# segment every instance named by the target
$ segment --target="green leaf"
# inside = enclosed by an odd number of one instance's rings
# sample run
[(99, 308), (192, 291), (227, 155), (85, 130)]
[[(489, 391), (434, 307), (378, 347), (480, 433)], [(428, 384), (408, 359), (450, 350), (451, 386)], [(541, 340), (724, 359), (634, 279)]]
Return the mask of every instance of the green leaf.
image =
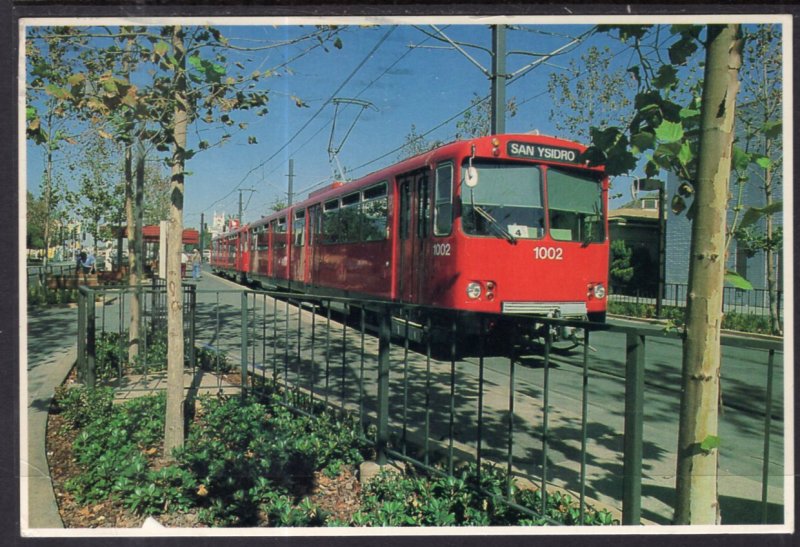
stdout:
[(679, 113), (680, 119), (689, 119), (694, 118), (700, 115), (700, 110), (696, 109), (688, 108), (682, 108)]
[(590, 135), (593, 143), (599, 148), (603, 150), (607, 150), (616, 145), (621, 135), (621, 131), (615, 127), (610, 127), (602, 130), (596, 127), (590, 127)]
[(79, 84), (85, 80), (86, 78), (84, 74), (82, 73), (78, 73), (70, 76), (67, 81), (71, 86), (75, 86)]
[(717, 436), (708, 435), (701, 443), (701, 449), (707, 452), (720, 447), (720, 438)]
[(203, 63), (201, 58), (199, 56), (193, 55), (195, 56), (190, 56), (188, 59), (189, 64), (193, 67), (198, 70), (202, 70)]
[(683, 138), (684, 134), (683, 128), (681, 124), (668, 121), (669, 120), (665, 120), (655, 129), (655, 134), (659, 141), (666, 143), (673, 143), (678, 141)]
[(257, 144), (257, 138), (254, 136), (248, 136), (248, 144)]
[(733, 166), (735, 170), (743, 172), (747, 170), (751, 161), (751, 155), (746, 152), (741, 148), (735, 145), (733, 147)]
[(653, 148), (655, 144), (655, 136), (652, 132), (643, 131), (638, 133), (637, 133), (631, 137), (631, 144), (636, 147), (640, 150), (645, 150)]
[(166, 42), (162, 41), (157, 42), (154, 47), (154, 51), (158, 56), (162, 56), (162, 57), (166, 54), (169, 49), (169, 45)]
[(752, 284), (746, 279), (737, 273), (733, 271), (726, 271), (724, 278), (725, 282), (734, 287), (741, 290), (752, 290), (753, 288)]
[(682, 32), (682, 38), (669, 47), (668, 52), (670, 62), (674, 65), (683, 65), (687, 60), (697, 49), (698, 45), (694, 38), (691, 34)]
[(678, 83), (677, 70), (671, 65), (664, 64), (659, 68), (657, 77), (653, 81), (653, 85), (661, 89), (669, 89), (673, 87)]
[(778, 200), (767, 206), (759, 208), (757, 207), (750, 207), (745, 213), (740, 223), (739, 228), (741, 229), (754, 224), (764, 216), (781, 212), (783, 204), (782, 200)]
[(662, 102), (661, 94), (657, 91), (647, 91), (649, 92), (638, 93), (634, 100), (634, 108), (640, 112), (644, 112), (648, 109), (659, 108)]
[(31, 121), (37, 118), (38, 117), (38, 113), (36, 108), (32, 106), (27, 106), (26, 109), (26, 119), (27, 121)]
[(66, 99), (72, 97), (69, 91), (54, 84), (49, 84), (45, 89), (46, 93), (58, 99)]
[(609, 152), (606, 163), (606, 172), (609, 176), (613, 176), (625, 174), (629, 172), (636, 167), (637, 160), (635, 156), (628, 151), (624, 147), (616, 147)]
[(679, 153), (678, 154), (678, 159), (681, 164), (685, 166), (689, 164), (693, 160), (694, 156), (692, 152), (691, 147), (688, 141), (685, 141), (682, 145)]
[(615, 27), (618, 30), (620, 39), (625, 43), (629, 38), (640, 39), (645, 35), (650, 27), (650, 25), (619, 25)]
[(772, 121), (767, 123), (762, 127), (762, 131), (765, 137), (770, 138), (775, 138), (779, 137), (782, 133), (782, 121)]
[(765, 156), (758, 156), (755, 161), (760, 167), (764, 169), (768, 169), (772, 166), (772, 162), (770, 158)]
[(647, 156), (647, 162), (645, 165), (645, 173), (646, 177), (652, 178), (657, 176), (660, 171), (660, 167), (654, 160), (652, 156)]
[(588, 162), (588, 165), (593, 166), (601, 165), (605, 163), (606, 157), (602, 150), (601, 150), (596, 146), (589, 146), (579, 157), (579, 162)]
[(337, 37), (334, 42), (333, 44), (335, 48), (340, 49), (342, 49), (343, 45), (341, 38)]

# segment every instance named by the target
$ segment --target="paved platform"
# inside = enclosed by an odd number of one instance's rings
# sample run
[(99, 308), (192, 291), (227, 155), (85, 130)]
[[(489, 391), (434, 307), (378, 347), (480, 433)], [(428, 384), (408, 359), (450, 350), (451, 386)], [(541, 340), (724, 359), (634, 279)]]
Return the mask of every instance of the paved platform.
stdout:
[[(130, 375), (110, 385), (115, 388), (115, 402), (123, 402), (130, 399), (151, 394), (158, 391), (165, 391), (167, 387), (167, 375), (165, 370), (147, 375)], [(218, 375), (200, 370), (193, 373), (187, 371), (184, 375), (184, 388), (193, 396), (212, 394), (232, 395), (241, 393), (241, 388), (223, 379)]]

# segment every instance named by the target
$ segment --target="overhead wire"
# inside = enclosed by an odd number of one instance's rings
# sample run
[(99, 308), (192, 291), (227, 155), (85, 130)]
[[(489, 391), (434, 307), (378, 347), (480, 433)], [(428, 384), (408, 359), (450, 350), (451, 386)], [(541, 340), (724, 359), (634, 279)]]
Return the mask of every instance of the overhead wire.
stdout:
[[(409, 47), (394, 61), (390, 64), (376, 77), (364, 86), (355, 96), (357, 98), (361, 96), (379, 80), (383, 77), (415, 49), (414, 48), (422, 45), (431, 38), (427, 37), (418, 44)], [(295, 153), (301, 150), (312, 141), (325, 129), (333, 122), (330, 120), (323, 125), (308, 139), (304, 143), (294, 150)], [(330, 177), (326, 177), (313, 184), (295, 192), (297, 194), (302, 194), (319, 186), (330, 180)], [(274, 168), (263, 177), (266, 178), (277, 170), (283, 163)]]
[[(467, 107), (451, 116), (430, 129), (417, 136), (417, 139), (421, 139), (432, 133), (467, 112), (477, 107), (482, 103), (489, 99), (491, 95), (485, 95)], [(543, 54), (542, 57), (548, 58), (557, 55), (564, 55), (574, 50), (579, 44), (581, 40), (595, 32), (596, 26), (591, 29), (583, 33), (577, 37), (569, 37), (574, 41), (578, 40), (578, 42), (572, 45), (569, 50), (559, 51), (555, 54)], [(379, 161), (398, 152), (404, 148), (407, 143), (405, 143), (373, 159), (353, 168), (352, 171), (356, 171)], [(530, 72), (535, 66), (527, 69), (522, 72), (515, 78), (508, 83), (509, 86), (515, 83)], [(546, 91), (531, 98), (519, 103), (524, 104), (547, 93)]]
[(319, 115), (323, 110), (350, 81), (366, 63), (391, 34), (396, 30), (397, 26), (393, 25), (381, 38), (373, 47), (370, 51), (337, 88), (331, 95), (305, 123), (279, 148), (269, 157), (248, 171), (230, 192), (207, 207), (203, 210), (209, 209), (235, 192), (247, 179), (251, 174), (266, 164), (287, 148)]

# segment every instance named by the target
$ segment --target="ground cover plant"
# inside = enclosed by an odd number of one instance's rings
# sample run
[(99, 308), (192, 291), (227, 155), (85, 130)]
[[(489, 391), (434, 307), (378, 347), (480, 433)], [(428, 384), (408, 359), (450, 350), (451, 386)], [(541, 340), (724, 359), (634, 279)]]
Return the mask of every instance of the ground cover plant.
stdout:
[[(98, 334), (95, 340), (95, 376), (100, 382), (114, 379), (126, 372), (134, 374), (140, 374), (156, 372), (166, 370), (167, 340), (164, 329), (149, 328), (141, 351), (132, 364), (128, 366), (128, 331), (103, 331)], [(202, 346), (195, 348), (195, 362), (200, 369), (211, 372), (220, 373), (228, 373), (232, 371), (233, 365), (229, 358), (223, 353), (208, 347)], [(190, 357), (187, 350), (185, 366), (190, 366)]]
[[(409, 469), (404, 473), (383, 472), (364, 485), (355, 480), (357, 464), (375, 455), (357, 420), (317, 405), (315, 415), (295, 413), (282, 404), (294, 394), (271, 390), (261, 397), (203, 396), (195, 401), (185, 446), (168, 460), (163, 455), (164, 394), (148, 396), (115, 405), (110, 388), (59, 388), (55, 408), (61, 430), (53, 433), (70, 441), (71, 449), (59, 458), (68, 459), (73, 468), (66, 480), (54, 479), (59, 500), (72, 499), (78, 515), (97, 515), (102, 507), (132, 516), (78, 521), (80, 526), (124, 525), (139, 526), (145, 516), (153, 515), (167, 525), (231, 527), (256, 526), (443, 526), (580, 524), (582, 518), (576, 501), (563, 493), (548, 495), (546, 515), (537, 517), (511, 507), (500, 500), (508, 484), (504, 471), (485, 465), (479, 476), (474, 465), (464, 467), (453, 477), (426, 474)], [(540, 492), (511, 488), (511, 500), (526, 508), (542, 508)], [(583, 514), (583, 524), (616, 524), (610, 513), (589, 508)]]
[[(722, 329), (751, 333), (764, 334), (771, 334), (769, 317), (751, 314), (745, 314), (737, 312), (726, 312), (723, 316)], [(656, 308), (654, 304), (645, 303), (623, 302), (610, 301), (608, 311), (613, 314), (639, 318), (656, 318)], [(660, 319), (666, 320), (671, 327), (678, 328), (683, 328), (685, 321), (685, 308), (664, 305)]]

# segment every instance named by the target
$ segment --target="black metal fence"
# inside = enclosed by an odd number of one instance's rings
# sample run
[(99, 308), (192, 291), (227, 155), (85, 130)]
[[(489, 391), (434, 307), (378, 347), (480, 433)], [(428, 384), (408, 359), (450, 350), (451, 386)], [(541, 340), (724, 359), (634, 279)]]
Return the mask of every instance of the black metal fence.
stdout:
[[(203, 368), (237, 382), (243, 392), (272, 380), (282, 386), (287, 406), (301, 399), (334, 407), (358, 416), (365, 430), (372, 428), (378, 462), (397, 459), (437, 472), (452, 473), (461, 461), (492, 463), (506, 469), (510, 482), (524, 480), (546, 493), (555, 487), (572, 492), (583, 510), (588, 504), (620, 508), (622, 524), (639, 524), (643, 518), (653, 521), (658, 509), (643, 509), (643, 465), (654, 475), (677, 443), (658, 430), (655, 439), (645, 439), (645, 426), (677, 423), (680, 373), (666, 357), (652, 357), (647, 350), (649, 338), (656, 346), (680, 337), (659, 328), (627, 327), (522, 317), (500, 319), (495, 316), (447, 312), (422, 307), (259, 291), (200, 291), (189, 285), (184, 287), (186, 367), (190, 373)], [(144, 333), (140, 368), (130, 366), (121, 350), (113, 368), (106, 361), (109, 350), (98, 342), (116, 331), (117, 348), (126, 348), (126, 312), (132, 289), (81, 290), (78, 371), (83, 381), (91, 385), (99, 379), (125, 389), (153, 389), (145, 380), (158, 376), (166, 364), (158, 349), (166, 329), (164, 286), (152, 286), (142, 290)], [(723, 345), (737, 353), (746, 347), (759, 371), (759, 387), (750, 379), (737, 380), (735, 388), (748, 390), (728, 402), (753, 416), (755, 426), (741, 427), (757, 437), (761, 449), (759, 474), (761, 521), (766, 522), (784, 483), (776, 484), (770, 462), (782, 461), (782, 385), (782, 343), (723, 336)], [(645, 388), (662, 398), (645, 404)], [(544, 323), (548, 326), (536, 341), (530, 335)], [(573, 338), (559, 337), (572, 331)]]
[[(723, 311), (727, 313), (733, 312), (747, 315), (768, 316), (770, 312), (769, 290), (759, 289), (744, 290), (726, 285), (723, 289)], [(652, 288), (643, 288), (635, 286), (611, 286), (611, 297), (613, 301), (656, 306), (657, 297)], [(664, 291), (661, 302), (662, 306), (685, 307), (688, 293), (688, 285), (675, 283), (664, 284)], [(780, 316), (783, 317), (783, 291), (777, 291), (777, 306)]]

